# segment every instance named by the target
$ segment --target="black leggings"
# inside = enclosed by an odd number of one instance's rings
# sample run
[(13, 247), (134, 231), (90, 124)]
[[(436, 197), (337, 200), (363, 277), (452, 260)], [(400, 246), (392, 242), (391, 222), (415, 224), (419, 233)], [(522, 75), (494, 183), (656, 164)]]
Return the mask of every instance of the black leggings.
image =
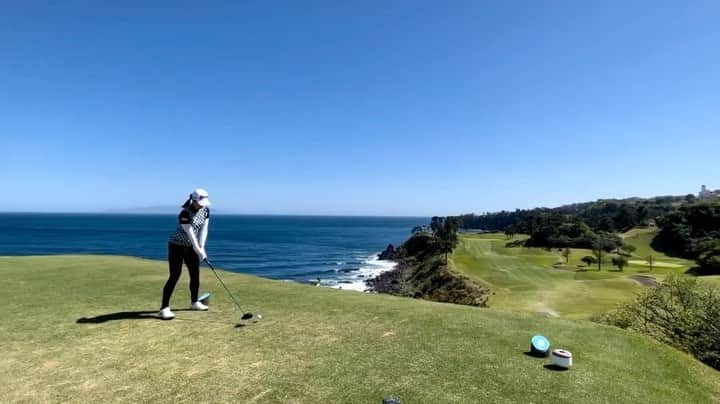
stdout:
[(173, 243), (168, 243), (168, 251), (169, 277), (164, 287), (161, 309), (169, 306), (170, 298), (173, 292), (177, 282), (181, 275), (183, 260), (187, 266), (190, 279), (190, 283), (191, 303), (197, 301), (199, 288), (199, 271), (200, 261), (199, 257), (192, 247), (181, 246)]

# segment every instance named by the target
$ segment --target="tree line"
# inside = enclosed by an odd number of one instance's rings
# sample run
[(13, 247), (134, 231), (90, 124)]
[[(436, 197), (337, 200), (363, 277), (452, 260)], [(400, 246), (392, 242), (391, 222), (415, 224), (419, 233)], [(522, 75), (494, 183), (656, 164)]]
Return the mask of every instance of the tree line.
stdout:
[(671, 255), (675, 255), (694, 260), (698, 263), (700, 272), (706, 274), (715, 274), (720, 273), (720, 202), (701, 202), (681, 206), (675, 210), (658, 218), (657, 222), (660, 230), (652, 243), (653, 248), (664, 251)]
[(693, 203), (697, 200), (693, 194), (685, 196), (665, 196), (646, 199), (637, 198), (619, 199), (607, 199), (590, 202), (572, 204), (554, 208), (539, 208), (523, 210), (492, 212), (480, 214), (465, 214), (458, 216), (462, 228), (471, 229), (481, 229), (491, 231), (504, 231), (508, 226), (531, 222), (534, 217), (545, 215), (555, 215), (575, 218), (583, 222), (594, 231), (617, 232), (622, 232), (636, 226), (641, 226), (650, 224), (652, 220), (675, 209), (677, 205)]
[[(696, 260), (701, 273), (720, 273), (720, 201), (699, 201), (692, 194), (683, 197), (669, 196), (646, 199), (634, 198), (619, 200), (605, 200), (561, 206), (557, 208), (541, 208), (490, 213), (461, 215), (456, 218), (461, 228), (478, 229), (495, 232), (502, 231), (511, 239), (516, 234), (526, 234), (531, 236), (524, 242), (525, 246), (552, 248), (583, 248), (594, 250), (594, 262), (590, 256), (582, 259), (589, 265), (596, 263), (601, 264), (604, 253), (614, 251), (618, 254), (623, 246), (622, 239), (616, 234), (638, 226), (658, 225), (659, 231), (653, 242), (653, 248), (673, 255)], [(632, 254), (619, 254), (613, 263), (621, 270), (626, 263), (623, 257)], [(652, 266), (652, 257), (647, 258)]]

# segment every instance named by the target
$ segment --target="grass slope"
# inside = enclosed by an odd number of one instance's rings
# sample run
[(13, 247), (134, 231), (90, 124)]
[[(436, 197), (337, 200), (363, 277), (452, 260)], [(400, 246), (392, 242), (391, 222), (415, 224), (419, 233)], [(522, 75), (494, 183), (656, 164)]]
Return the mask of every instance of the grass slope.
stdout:
[[(238, 317), (223, 290), (206, 270), (202, 272), (201, 289), (212, 290), (211, 312), (177, 311), (178, 319), (166, 322), (152, 318), (166, 274), (166, 263), (132, 258), (105, 256), (49, 256), (45, 257), (0, 257), (4, 303), (0, 316), (3, 354), (0, 358), (0, 382), (4, 402), (23, 401), (90, 402), (94, 401), (147, 402), (356, 402), (379, 403), (384, 396), (398, 396), (404, 402), (668, 402), (711, 402), (720, 399), (720, 381), (718, 373), (684, 354), (642, 336), (588, 322), (549, 318), (529, 313), (516, 313), (327, 289), (222, 272), (222, 276), (252, 312), (261, 310), (267, 319), (241, 328), (232, 327)], [(576, 366), (569, 372), (556, 372), (542, 367), (549, 361), (524, 355), (530, 336), (541, 331), (555, 344), (574, 351)], [(187, 275), (182, 277), (172, 301), (175, 308), (187, 306)], [(90, 318), (90, 323), (77, 323), (80, 318)]]
[(635, 228), (623, 234), (623, 242), (635, 246), (636, 250), (633, 254), (632, 261), (638, 261), (641, 266), (645, 268), (649, 268), (649, 264), (645, 261), (649, 255), (653, 256), (655, 260), (654, 266), (672, 268), (684, 271), (694, 266), (694, 262), (689, 260), (669, 256), (665, 254), (655, 250), (651, 247), (651, 243), (658, 231), (654, 228)]
[[(655, 237), (657, 230), (652, 228), (637, 228), (627, 232), (623, 236), (624, 242), (635, 246), (637, 250), (633, 254), (632, 263), (637, 259), (641, 265), (639, 267), (649, 269), (649, 264), (645, 261), (648, 255), (652, 255), (656, 261), (653, 266), (660, 269), (661, 278), (663, 273), (668, 272), (682, 273), (695, 266), (695, 262), (685, 259), (676, 257), (672, 257), (651, 248), (651, 240)], [(720, 287), (720, 275), (714, 275), (710, 276), (701, 276), (697, 277), (699, 282), (708, 284), (716, 287)], [(664, 267), (670, 269), (670, 271), (663, 271)], [(638, 268), (637, 264), (632, 266)]]
[[(692, 261), (673, 258), (652, 250), (649, 245), (654, 233), (636, 230), (623, 235), (626, 242), (636, 246), (637, 250), (629, 265), (621, 273), (609, 264), (609, 257), (600, 272), (596, 271), (596, 266), (585, 268), (580, 258), (592, 254), (591, 250), (571, 249), (570, 261), (566, 265), (559, 251), (536, 248), (511, 247), (503, 234), (461, 234), (458, 247), (454, 250), (450, 263), (453, 269), (468, 275), (490, 287), (494, 293), (488, 303), (491, 307), (525, 311), (540, 312), (574, 318), (586, 318), (595, 313), (601, 313), (612, 309), (619, 303), (632, 297), (643, 287), (630, 277), (637, 275), (650, 276), (660, 281), (669, 273), (682, 273), (692, 266)], [(651, 253), (656, 261), (654, 269), (651, 273), (643, 258)], [(512, 241), (523, 240), (522, 235)], [(557, 263), (563, 263), (555, 268)]]

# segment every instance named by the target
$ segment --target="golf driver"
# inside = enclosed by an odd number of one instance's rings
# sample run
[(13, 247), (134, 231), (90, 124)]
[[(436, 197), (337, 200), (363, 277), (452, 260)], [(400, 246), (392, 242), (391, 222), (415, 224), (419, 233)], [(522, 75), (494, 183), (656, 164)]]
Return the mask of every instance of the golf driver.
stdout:
[(233, 295), (219, 276), (216, 272), (213, 266), (209, 261), (210, 260), (205, 259), (204, 262), (208, 265), (219, 281), (223, 286), (239, 310), (242, 314), (241, 320), (247, 320), (252, 318), (253, 314), (249, 312), (245, 313)]

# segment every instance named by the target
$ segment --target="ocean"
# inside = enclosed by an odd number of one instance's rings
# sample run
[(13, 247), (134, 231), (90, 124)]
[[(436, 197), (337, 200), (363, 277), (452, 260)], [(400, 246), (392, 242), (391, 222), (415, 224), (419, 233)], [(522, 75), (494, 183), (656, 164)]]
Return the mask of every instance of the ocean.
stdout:
[[(214, 265), (223, 269), (275, 279), (289, 280), (306, 283), (317, 283), (319, 278), (321, 286), (355, 290), (365, 290), (364, 280), (392, 268), (394, 263), (377, 260), (377, 254), (390, 243), (397, 246), (410, 236), (411, 229), (415, 226), (429, 223), (429, 218), (386, 217), (256, 216), (212, 214), (206, 250)], [(167, 242), (177, 223), (177, 214), (90, 214), (0, 213), (0, 221), (3, 225), (0, 234), (0, 255), (97, 254), (123, 255), (162, 260), (167, 260)]]

